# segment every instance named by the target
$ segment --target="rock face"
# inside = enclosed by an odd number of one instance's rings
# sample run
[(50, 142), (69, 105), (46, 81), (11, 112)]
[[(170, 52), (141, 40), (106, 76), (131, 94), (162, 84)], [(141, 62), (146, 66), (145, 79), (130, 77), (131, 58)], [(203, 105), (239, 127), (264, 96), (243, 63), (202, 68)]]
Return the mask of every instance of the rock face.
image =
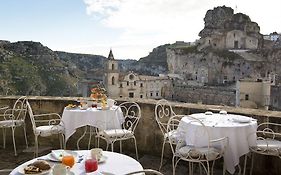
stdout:
[(92, 78), (87, 75), (95, 75), (94, 77), (102, 81), (103, 75), (103, 64), (105, 57), (93, 55), (79, 54), (60, 52), (55, 52), (38, 42), (26, 41), (21, 41), (13, 43), (6, 41), (2, 41), (0, 44), (0, 61), (1, 59), (0, 68), (0, 94), (5, 95), (31, 95), (54, 96), (77, 96), (78, 92), (78, 82)]
[(257, 23), (251, 21), (250, 17), (244, 14), (240, 13), (234, 14), (232, 8), (223, 6), (221, 7), (217, 7), (212, 10), (208, 10), (206, 14), (204, 19), (205, 23), (204, 29), (200, 31), (199, 35), (201, 38), (200, 42), (201, 48), (211, 47), (217, 49), (248, 49), (252, 50), (261, 48), (263, 43), (263, 38), (260, 32), (260, 28)]
[(206, 37), (216, 33), (218, 31), (223, 31), (224, 29), (224, 25), (227, 20), (231, 19), (231, 18), (233, 15), (233, 9), (229, 7), (223, 6), (221, 7), (217, 7), (212, 10), (208, 10), (204, 18), (205, 25), (204, 29), (200, 31), (199, 36), (202, 37)]

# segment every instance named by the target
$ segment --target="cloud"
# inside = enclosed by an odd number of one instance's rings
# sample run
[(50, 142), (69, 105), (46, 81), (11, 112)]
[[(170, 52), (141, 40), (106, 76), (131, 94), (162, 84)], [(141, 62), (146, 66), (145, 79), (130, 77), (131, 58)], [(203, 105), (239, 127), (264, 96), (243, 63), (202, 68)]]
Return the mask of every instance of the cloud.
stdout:
[[(203, 19), (207, 11), (217, 6), (225, 5), (236, 10), (235, 6), (238, 6), (237, 10), (250, 16), (252, 20), (259, 23), (263, 32), (268, 32), (268, 28), (272, 26), (278, 27), (278, 23), (272, 24), (268, 24), (270, 18), (269, 13), (272, 17), (280, 11), (276, 10), (268, 11), (261, 16), (259, 12), (265, 10), (266, 2), (259, 2), (252, 0), (247, 1), (241, 0), (232, 1), (226, 0), (144, 0), (83, 0), (86, 5), (87, 14), (96, 17), (102, 25), (110, 29), (117, 29), (121, 31), (112, 45), (124, 48), (123, 46), (132, 44), (132, 45), (136, 44), (140, 47), (135, 48), (139, 54), (141, 46), (144, 50), (142, 55), (137, 55), (138, 57), (146, 55), (152, 48), (166, 43), (172, 43), (176, 41), (194, 41), (199, 38), (198, 33), (204, 28), (204, 21)], [(132, 52), (131, 54), (127, 53), (127, 55), (134, 55), (134, 51), (133, 47), (128, 47), (128, 52)], [(269, 0), (273, 4), (280, 4), (279, 0)], [(275, 10), (278, 7), (274, 7)], [(270, 30), (275, 31), (275, 29)]]
[[(123, 30), (123, 32), (119, 39), (126, 41), (143, 40), (145, 36), (149, 41), (153, 41), (150, 39), (158, 39), (158, 41), (163, 42), (172, 40), (176, 40), (192, 39), (196, 38), (198, 33), (201, 29), (195, 26), (202, 27), (204, 23), (203, 20), (205, 13), (206, 6), (209, 4), (209, 0), (204, 0), (200, 3), (196, 0), (152, 0), (154, 1), (148, 0), (84, 0), (87, 7), (87, 14), (100, 17), (102, 22), (106, 27)], [(189, 31), (193, 36), (188, 36)]]

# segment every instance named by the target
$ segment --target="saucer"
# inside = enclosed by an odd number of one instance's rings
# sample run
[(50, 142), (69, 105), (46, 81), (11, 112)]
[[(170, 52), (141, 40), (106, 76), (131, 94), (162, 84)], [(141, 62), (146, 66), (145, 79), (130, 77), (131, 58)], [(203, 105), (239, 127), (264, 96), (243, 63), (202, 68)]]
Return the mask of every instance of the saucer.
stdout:
[(98, 161), (98, 163), (102, 163), (106, 161), (107, 159), (107, 157), (103, 155), (102, 156)]

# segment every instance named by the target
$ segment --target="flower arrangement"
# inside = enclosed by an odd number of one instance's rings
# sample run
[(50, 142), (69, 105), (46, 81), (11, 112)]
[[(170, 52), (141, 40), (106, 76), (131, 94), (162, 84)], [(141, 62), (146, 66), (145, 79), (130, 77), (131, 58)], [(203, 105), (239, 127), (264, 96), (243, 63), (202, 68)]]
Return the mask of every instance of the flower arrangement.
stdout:
[(90, 97), (94, 100), (93, 101), (101, 102), (106, 101), (107, 96), (106, 95), (106, 91), (105, 89), (100, 87), (101, 86), (98, 86), (91, 89), (91, 93)]

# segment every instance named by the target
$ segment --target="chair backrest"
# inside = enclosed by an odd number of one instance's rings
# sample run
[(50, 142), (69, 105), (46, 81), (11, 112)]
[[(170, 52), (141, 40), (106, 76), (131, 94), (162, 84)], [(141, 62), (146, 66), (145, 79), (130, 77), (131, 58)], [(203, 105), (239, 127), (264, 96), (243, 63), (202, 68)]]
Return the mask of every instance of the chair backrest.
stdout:
[(172, 134), (173, 135), (169, 135), (168, 138), (173, 154), (175, 154), (176, 149), (175, 151), (174, 145), (176, 145), (180, 144), (184, 145), (184, 133), (186, 132), (182, 132), (178, 131), (179, 124), (181, 119), (184, 116), (182, 115), (173, 115), (169, 120), (167, 124), (167, 132)]
[[(220, 138), (211, 139), (208, 129), (201, 120), (198, 119), (191, 116), (176, 115), (171, 117), (168, 123), (167, 128), (168, 132), (172, 133), (173, 135), (169, 137), (169, 141), (173, 154), (179, 154), (177, 155), (186, 159), (193, 161), (200, 160), (209, 160), (211, 155), (207, 155), (201, 154), (201, 148), (204, 148), (206, 153), (210, 153), (213, 152), (213, 148), (217, 148), (216, 152), (214, 156), (218, 157), (222, 157), (228, 143), (228, 139), (226, 137)], [(189, 146), (184, 154), (179, 150), (185, 146)], [(185, 124), (181, 124), (181, 120), (184, 116)], [(202, 142), (204, 145), (203, 147)], [(173, 146), (176, 145), (176, 147)]]
[(36, 124), (34, 116), (30, 103), (29, 104), (28, 99), (26, 102), (29, 116), (30, 118), (33, 130), (35, 133), (36, 128)]
[(167, 100), (163, 99), (157, 101), (155, 108), (155, 118), (163, 135), (166, 133), (167, 133), (167, 124), (170, 118), (171, 117), (175, 115), (176, 115), (173, 110), (170, 104)]
[(263, 139), (268, 138), (273, 139), (280, 138), (281, 136), (281, 124), (277, 123), (265, 122), (266, 123), (262, 123), (258, 125), (257, 130), (257, 136), (260, 137), (265, 138)]
[(141, 111), (140, 107), (137, 103), (133, 102), (124, 102), (120, 104), (119, 107), (122, 111), (125, 119), (124, 123), (122, 125), (123, 129), (126, 129), (132, 131), (133, 133), (135, 129), (139, 122), (139, 120), (141, 116)]
[(19, 97), (16, 101), (13, 106), (13, 113), (15, 117), (16, 120), (25, 120), (25, 119), (27, 112), (27, 103), (26, 105), (27, 98), (26, 96), (23, 96)]
[[(64, 127), (64, 125), (59, 114), (55, 113), (50, 113), (38, 114), (34, 115), (30, 104), (27, 100), (26, 102), (27, 106), (29, 115), (32, 125), (33, 131), (35, 135), (42, 134), (35, 129), (39, 126), (52, 126), (49, 132), (45, 133), (44, 133), (46, 137), (46, 134), (48, 135), (57, 134), (58, 132), (58, 128), (60, 127)], [(65, 132), (61, 130), (60, 130), (59, 132)]]
[(147, 175), (164, 175), (160, 172), (155, 170), (149, 169), (143, 169), (145, 170), (137, 171), (125, 174), (126, 175), (138, 175), (142, 173), (145, 173)]
[(258, 146), (251, 146), (250, 148), (251, 150), (261, 154), (269, 155), (273, 155), (281, 157), (281, 147), (280, 143), (281, 139), (281, 124), (277, 123), (266, 122), (258, 125), (256, 133), (253, 133), (249, 134), (248, 139), (249, 141), (250, 139), (252, 134), (256, 134), (257, 138), (257, 142)]
[(27, 109), (26, 102), (27, 98), (26, 96), (22, 96), (18, 98), (13, 105), (13, 107), (11, 108), (6, 108), (5, 113), (4, 111), (4, 116), (5, 120), (19, 120), (24, 121), (27, 113)]

